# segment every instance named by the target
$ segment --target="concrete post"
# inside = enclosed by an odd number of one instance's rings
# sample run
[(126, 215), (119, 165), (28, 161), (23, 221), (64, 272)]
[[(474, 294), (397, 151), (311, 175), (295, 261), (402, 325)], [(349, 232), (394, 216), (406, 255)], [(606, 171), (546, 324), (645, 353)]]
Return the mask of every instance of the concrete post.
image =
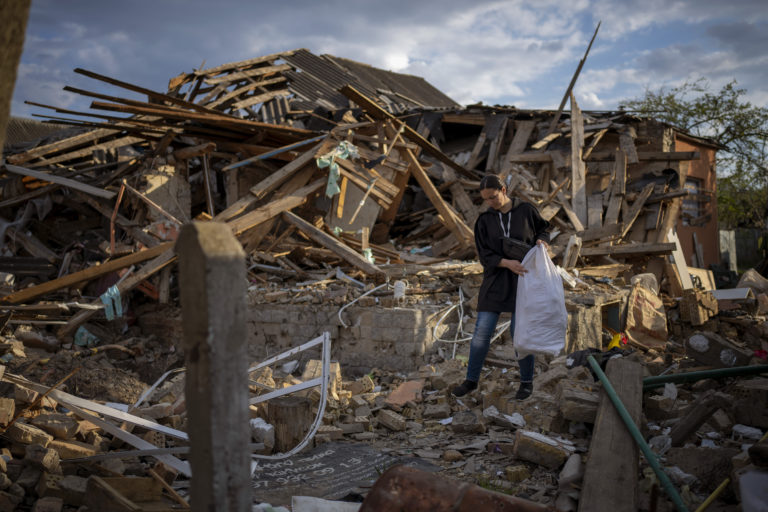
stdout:
[(192, 470), (191, 503), (192, 511), (250, 511), (252, 507), (249, 442), (245, 304), (246, 282), (244, 255), (242, 248), (226, 225), (212, 222), (194, 222), (183, 227), (176, 245), (180, 270), (180, 289), (186, 363), (186, 399), (188, 415), (188, 431), (191, 443), (190, 460)]

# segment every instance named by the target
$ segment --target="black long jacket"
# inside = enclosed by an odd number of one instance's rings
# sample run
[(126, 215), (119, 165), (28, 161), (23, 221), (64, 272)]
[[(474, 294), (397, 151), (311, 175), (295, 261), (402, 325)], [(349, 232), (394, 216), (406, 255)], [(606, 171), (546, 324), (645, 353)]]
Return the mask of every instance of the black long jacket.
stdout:
[(479, 215), (474, 230), (477, 253), (484, 270), (483, 280), (479, 292), (478, 311), (503, 312), (515, 312), (518, 275), (506, 268), (498, 266), (503, 256), (501, 239), (503, 235), (502, 221), (505, 229), (509, 220), (509, 236), (533, 245), (539, 240), (549, 243), (549, 235), (546, 230), (550, 227), (549, 222), (543, 219), (534, 205), (511, 197), (513, 204), (509, 212), (501, 214), (501, 223), (499, 217), (500, 211), (491, 208)]

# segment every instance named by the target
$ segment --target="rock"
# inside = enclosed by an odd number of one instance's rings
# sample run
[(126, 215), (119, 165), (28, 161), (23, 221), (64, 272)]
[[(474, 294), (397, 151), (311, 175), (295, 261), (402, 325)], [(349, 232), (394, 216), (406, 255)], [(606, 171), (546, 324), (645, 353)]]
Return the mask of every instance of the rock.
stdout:
[(446, 450), (443, 454), (442, 458), (447, 462), (456, 462), (464, 459), (463, 455), (458, 450), (454, 450)]
[(21, 486), (24, 490), (28, 491), (36, 487), (43, 473), (40, 469), (30, 466), (25, 466), (14, 484)]
[(317, 431), (317, 435), (326, 436), (331, 441), (336, 441), (342, 439), (345, 432), (340, 428), (330, 425), (321, 425)]
[(370, 376), (366, 375), (361, 378), (355, 381), (349, 383), (344, 387), (351, 392), (353, 396), (373, 391), (375, 386), (373, 381)]
[(63, 501), (61, 498), (53, 497), (45, 497), (37, 500), (32, 508), (32, 512), (61, 512), (63, 505)]
[(472, 411), (461, 411), (454, 414), (453, 419), (450, 425), (451, 430), (455, 433), (485, 433), (486, 429), (485, 426)]
[(541, 374), (535, 378), (535, 385), (538, 390), (545, 391), (551, 393), (557, 389), (559, 382), (569, 376), (569, 370), (564, 366), (556, 366)]
[(403, 431), (406, 427), (406, 418), (393, 411), (384, 409), (378, 412), (377, 418), (380, 424), (389, 429), (395, 431)]
[(580, 454), (572, 454), (566, 462), (558, 477), (558, 488), (562, 491), (571, 490), (575, 484), (578, 488), (578, 485), (582, 480), (584, 473), (584, 466)]
[(353, 439), (357, 440), (358, 441), (369, 441), (374, 440), (376, 436), (375, 433), (371, 432), (364, 432), (362, 433), (354, 434), (352, 435)]
[(46, 448), (36, 444), (27, 446), (24, 462), (38, 469), (51, 473), (61, 473), (59, 455), (54, 449)]
[(449, 404), (445, 403), (441, 404), (433, 404), (427, 405), (424, 409), (423, 414), (423, 418), (428, 419), (441, 419), (448, 418), (451, 414), (451, 409)]
[(86, 491), (87, 479), (79, 476), (71, 475), (64, 476), (56, 475), (44, 474), (37, 487), (37, 494), (42, 497), (57, 497), (63, 499), (68, 505), (79, 506), (82, 504)]
[(338, 426), (345, 436), (346, 435), (360, 433), (365, 431), (364, 425), (360, 423), (343, 423)]
[(13, 483), (13, 481), (4, 473), (0, 473), (0, 490), (5, 490), (9, 488)]
[(16, 510), (16, 506), (22, 501), (23, 497), (18, 497), (11, 494), (5, 491), (0, 491), (0, 512), (12, 512)]
[(526, 466), (522, 465), (517, 465), (505, 468), (505, 475), (507, 480), (514, 483), (519, 483), (531, 477), (530, 472)]
[[(573, 382), (565, 381), (561, 381), (560, 398), (560, 410), (562, 415), (565, 420), (594, 424), (600, 399), (599, 394), (595, 391), (590, 391), (582, 388)], [(569, 385), (562, 385), (567, 382)]]
[(643, 403), (643, 410), (647, 418), (651, 420), (664, 420), (680, 416), (680, 411), (675, 408), (675, 401), (668, 398), (662, 395), (652, 395), (644, 397)]
[(370, 416), (372, 413), (370, 407), (366, 404), (358, 407), (356, 407), (354, 412), (355, 416), (364, 417)]
[(8, 438), (15, 442), (25, 444), (38, 444), (46, 448), (54, 438), (51, 435), (38, 428), (28, 424), (16, 422), (7, 429), (5, 433)]
[(254, 442), (265, 444), (265, 451), (270, 454), (275, 444), (275, 431), (274, 426), (268, 423), (262, 418), (254, 418), (249, 421), (251, 436)]
[(517, 430), (515, 438), (515, 444), (514, 448), (515, 456), (521, 459), (541, 465), (549, 469), (556, 469), (563, 465), (569, 455), (567, 451), (561, 447), (557, 442), (546, 436), (529, 431)]
[(32, 419), (30, 423), (57, 438), (66, 440), (71, 439), (76, 435), (79, 429), (79, 424), (77, 420), (64, 414), (56, 413), (51, 414), (43, 414)]

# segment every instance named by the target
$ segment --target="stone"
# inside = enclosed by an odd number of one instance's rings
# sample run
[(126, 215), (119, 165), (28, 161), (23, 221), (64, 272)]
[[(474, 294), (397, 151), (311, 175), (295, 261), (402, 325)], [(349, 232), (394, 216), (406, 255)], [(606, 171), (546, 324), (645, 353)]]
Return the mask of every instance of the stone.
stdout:
[(519, 483), (531, 477), (530, 472), (526, 466), (522, 465), (517, 465), (505, 468), (505, 475), (507, 480), (514, 483)]
[(395, 431), (402, 431), (406, 429), (406, 418), (393, 411), (384, 409), (378, 412), (377, 418), (380, 424), (389, 429)]
[(643, 411), (648, 419), (658, 421), (680, 416), (680, 411), (675, 408), (675, 401), (662, 395), (650, 395), (643, 398)]
[[(16, 386), (14, 390), (14, 398), (17, 403), (28, 404), (35, 402), (39, 395), (37, 392), (18, 386)], [(39, 406), (55, 409), (57, 405), (56, 401), (48, 397), (44, 397)]]
[(46, 448), (53, 439), (53, 436), (34, 426), (24, 423), (16, 422), (6, 430), (5, 435), (11, 440), (18, 443), (27, 444), (38, 444)]
[(15, 484), (21, 486), (24, 490), (29, 491), (37, 486), (43, 472), (39, 469), (31, 466), (25, 466), (19, 476), (16, 480)]
[(471, 411), (461, 411), (454, 414), (453, 419), (450, 425), (451, 430), (455, 433), (476, 433), (480, 434), (485, 433), (486, 429), (485, 424), (478, 418), (476, 414)]
[(151, 406), (140, 408), (134, 411), (134, 414), (145, 418), (157, 420), (157, 419), (166, 417), (172, 415), (173, 403), (158, 403)]
[(565, 449), (561, 448), (557, 442), (546, 436), (529, 431), (517, 430), (515, 438), (515, 446), (514, 448), (515, 456), (521, 459), (538, 464), (552, 470), (557, 469), (564, 464), (569, 454)]
[(366, 404), (355, 408), (354, 412), (355, 416), (364, 417), (370, 416), (372, 413), (370, 407)]
[(13, 481), (4, 473), (0, 473), (0, 490), (5, 490), (9, 488), (13, 483)]
[(30, 423), (57, 438), (66, 440), (74, 438), (79, 430), (79, 424), (77, 420), (64, 414), (56, 413), (51, 414), (43, 414), (32, 419)]
[(345, 388), (350, 391), (354, 398), (354, 396), (373, 391), (375, 385), (373, 381), (370, 376), (366, 375), (355, 381), (346, 384)]
[(88, 479), (74, 475), (63, 476), (59, 475), (44, 474), (37, 485), (37, 495), (43, 497), (57, 497), (62, 499), (69, 505), (76, 506), (80, 506), (83, 502), (86, 490), (87, 480)]
[(5, 491), (0, 491), (0, 512), (12, 512), (16, 510), (16, 506), (22, 501), (22, 497), (18, 497), (11, 494)]
[(270, 454), (275, 444), (275, 431), (274, 426), (268, 423), (263, 418), (252, 418), (249, 423), (251, 432), (251, 437), (255, 442), (264, 444), (268, 453)]
[[(594, 391), (589, 391), (576, 386), (562, 386), (560, 396), (560, 410), (562, 415), (565, 420), (594, 424), (600, 400), (599, 394)], [(568, 381), (562, 381), (561, 383)]]
[(15, 400), (11, 398), (0, 398), (0, 425), (7, 426), (12, 420), (15, 414)]
[(585, 468), (580, 454), (572, 454), (567, 460), (563, 468), (558, 476), (558, 488), (561, 490), (569, 490), (574, 485), (578, 486), (582, 479), (584, 474)]
[(705, 488), (715, 489), (723, 480), (731, 475), (732, 467), (732, 459), (741, 451), (735, 448), (716, 448), (686, 447), (678, 448), (672, 447), (665, 455), (665, 466), (678, 467), (683, 473), (695, 475)]
[(451, 414), (451, 409), (449, 404), (444, 403), (442, 404), (433, 404), (427, 405), (424, 409), (422, 416), (426, 419), (443, 419), (448, 418)]
[(447, 450), (443, 453), (442, 458), (447, 462), (456, 462), (461, 460), (464, 458), (460, 451), (454, 450)]
[(514, 443), (502, 442), (489, 442), (486, 446), (487, 451), (491, 453), (504, 455), (505, 456), (514, 456)]
[(55, 497), (45, 497), (37, 500), (32, 508), (32, 512), (61, 512), (63, 507), (64, 502), (61, 498)]
[(52, 440), (48, 446), (50, 448), (56, 451), (61, 459), (68, 459), (86, 457), (94, 455), (100, 452), (92, 445), (77, 441)]
[(717, 430), (721, 432), (727, 432), (733, 427), (734, 423), (726, 412), (721, 409), (718, 409), (707, 422), (713, 427)]
[(365, 406), (369, 406), (369, 404), (367, 400), (361, 396), (352, 396), (350, 400), (350, 402), (352, 406), (357, 408)]
[(27, 446), (24, 461), (27, 464), (38, 469), (52, 473), (61, 473), (59, 455), (54, 449), (46, 448), (36, 444), (32, 445)]
[(375, 439), (376, 435), (375, 433), (371, 432), (362, 432), (364, 433), (353, 434), (352, 436), (355, 440), (360, 441), (371, 441)]
[(567, 367), (562, 366), (555, 366), (549, 370), (535, 377), (535, 383), (536, 389), (548, 392), (554, 392), (557, 388), (561, 380), (569, 376)]

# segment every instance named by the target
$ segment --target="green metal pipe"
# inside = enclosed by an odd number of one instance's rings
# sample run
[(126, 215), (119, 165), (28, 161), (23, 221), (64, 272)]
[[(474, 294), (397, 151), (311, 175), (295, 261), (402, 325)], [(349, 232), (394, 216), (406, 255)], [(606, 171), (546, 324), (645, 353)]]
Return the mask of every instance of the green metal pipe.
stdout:
[(707, 378), (723, 378), (768, 373), (768, 365), (751, 365), (738, 367), (699, 371), (679, 373), (652, 377), (643, 378), (643, 391), (662, 386), (666, 383), (676, 383), (693, 382)]
[(598, 364), (594, 357), (591, 354), (587, 359), (591, 367), (602, 383), (605, 391), (615, 407), (618, 414), (625, 424), (631, 435), (637, 444), (662, 485), (662, 486), (671, 499), (678, 511), (683, 512), (689, 512), (670, 479), (661, 467), (654, 453), (644, 439), (609, 380)]

